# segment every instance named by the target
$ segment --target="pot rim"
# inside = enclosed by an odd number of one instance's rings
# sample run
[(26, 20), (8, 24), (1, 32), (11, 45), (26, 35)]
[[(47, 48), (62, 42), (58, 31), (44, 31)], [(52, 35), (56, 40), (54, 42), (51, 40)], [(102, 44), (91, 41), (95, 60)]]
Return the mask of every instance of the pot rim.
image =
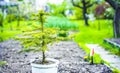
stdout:
[(55, 62), (52, 64), (46, 64), (48, 65), (44, 64), (38, 64), (32, 62), (36, 59), (34, 59), (31, 61), (31, 65), (32, 67), (41, 68), (50, 68), (58, 66), (59, 62), (58, 60), (50, 58), (46, 58), (46, 60)]

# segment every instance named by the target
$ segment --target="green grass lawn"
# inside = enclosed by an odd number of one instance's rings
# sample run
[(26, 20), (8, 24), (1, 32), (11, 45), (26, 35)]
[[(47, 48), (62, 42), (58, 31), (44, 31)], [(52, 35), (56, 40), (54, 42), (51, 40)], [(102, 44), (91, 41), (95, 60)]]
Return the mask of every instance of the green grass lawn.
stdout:
[[(111, 51), (109, 52), (117, 55), (120, 55), (119, 49), (116, 47), (106, 43), (103, 41), (105, 38), (113, 38), (113, 27), (112, 20), (98, 20), (100, 21), (96, 20), (94, 22), (90, 22), (89, 20), (90, 26), (85, 26), (83, 21), (81, 20), (78, 21), (73, 21), (79, 24), (79, 29), (80, 33), (76, 34), (75, 41), (78, 43), (86, 45), (84, 44), (90, 44), (88, 43), (92, 44), (90, 43), (94, 44), (98, 44), (105, 48), (105, 49)], [(99, 27), (100, 25), (100, 29)]]
[(32, 29), (31, 23), (32, 24), (36, 22), (30, 21), (20, 21), (20, 26), (18, 28), (17, 23), (17, 21), (14, 21), (10, 23), (4, 23), (4, 29), (3, 27), (4, 31), (2, 32), (0, 32), (0, 41), (8, 40), (8, 39), (12, 38), (16, 35), (22, 33), (22, 31)]
[(75, 41), (79, 43), (85, 43), (83, 44), (90, 43), (96, 43), (100, 44), (103, 43), (103, 39), (108, 38), (112, 38), (113, 37), (113, 33), (112, 22), (111, 20), (100, 20), (100, 28), (99, 30), (98, 23), (99, 23), (98, 20), (96, 20), (93, 22), (89, 22), (90, 24), (90, 26), (85, 26), (83, 21), (81, 20), (77, 21), (74, 22), (76, 22), (80, 25), (79, 26), (80, 33), (76, 34)]
[[(96, 20), (93, 22), (89, 21), (90, 26), (89, 24), (89, 26), (85, 26), (83, 20), (75, 20), (77, 21), (72, 21), (78, 23), (79, 25), (79, 30), (80, 32), (79, 33), (75, 35), (75, 39), (74, 39), (80, 46), (81, 48), (82, 46), (83, 50), (85, 50), (88, 55), (90, 53), (90, 49), (85, 46), (85, 44), (91, 43), (89, 44), (93, 43), (91, 44), (103, 44), (103, 40), (106, 38), (112, 38), (113, 36), (113, 35), (112, 20), (98, 20), (100, 21)], [(98, 63), (102, 62), (101, 61), (101, 59), (99, 55), (97, 54), (95, 54), (94, 59), (95, 57), (95, 62)]]
[[(84, 23), (83, 20), (75, 20), (77, 21), (72, 21), (78, 23), (79, 25), (79, 27), (80, 33), (76, 34), (75, 41), (81, 43), (102, 43), (104, 38), (112, 38), (113, 36), (112, 21), (110, 20), (100, 20), (100, 22), (96, 20), (93, 22), (89, 21), (90, 25), (89, 27), (85, 26), (84, 27)], [(15, 35), (16, 34), (20, 34), (21, 32), (22, 31), (26, 29), (32, 29), (31, 24), (35, 23), (37, 22), (29, 21), (20, 21), (20, 25), (21, 26), (17, 27), (17, 22), (15, 21), (13, 22), (12, 22), (8, 24), (9, 23), (4, 23), (4, 30), (3, 34), (1, 31), (0, 33), (0, 37), (4, 38), (2, 39), (5, 40)], [(100, 23), (100, 30), (98, 27), (98, 23)]]
[[(99, 44), (104, 45), (103, 40), (103, 39), (108, 38), (112, 38), (113, 36), (113, 29), (112, 20), (95, 20), (94, 22), (90, 21), (89, 22), (90, 26), (85, 26), (83, 20), (74, 20), (73, 22), (77, 23), (79, 25), (79, 29), (80, 33), (76, 34), (75, 41), (78, 43), (84, 44), (89, 43), (95, 43)], [(14, 21), (10, 23), (4, 23), (4, 32), (0, 32), (0, 40), (6, 40), (13, 37), (14, 36), (18, 34), (22, 33), (22, 31), (31, 29), (34, 28), (30, 25), (34, 24), (38, 24), (34, 21), (20, 21), (20, 25), (21, 26), (17, 27), (17, 21)], [(107, 48), (109, 48), (108, 45)]]

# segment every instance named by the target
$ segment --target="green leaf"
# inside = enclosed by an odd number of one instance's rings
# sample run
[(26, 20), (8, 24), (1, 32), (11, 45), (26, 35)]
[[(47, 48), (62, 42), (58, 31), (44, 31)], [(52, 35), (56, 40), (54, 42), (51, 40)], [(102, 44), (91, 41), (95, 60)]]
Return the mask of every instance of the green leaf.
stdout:
[(5, 65), (8, 63), (5, 61), (0, 61), (0, 66)]

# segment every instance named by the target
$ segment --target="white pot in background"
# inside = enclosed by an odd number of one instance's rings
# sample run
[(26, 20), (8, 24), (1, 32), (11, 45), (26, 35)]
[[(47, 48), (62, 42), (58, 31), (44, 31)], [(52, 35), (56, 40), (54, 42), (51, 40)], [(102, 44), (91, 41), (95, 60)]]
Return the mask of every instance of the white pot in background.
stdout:
[(32, 69), (32, 73), (57, 73), (58, 69), (58, 67), (59, 61), (54, 59), (47, 58), (46, 60), (51, 61), (55, 62), (54, 63), (49, 65), (45, 65), (39, 64), (31, 63)]

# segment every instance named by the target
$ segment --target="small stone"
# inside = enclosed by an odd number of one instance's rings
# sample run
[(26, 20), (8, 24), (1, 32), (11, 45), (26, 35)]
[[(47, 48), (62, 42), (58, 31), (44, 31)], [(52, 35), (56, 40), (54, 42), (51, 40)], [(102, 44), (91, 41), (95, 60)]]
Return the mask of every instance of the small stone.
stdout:
[(26, 57), (29, 55), (25, 54), (25, 58)]
[(27, 65), (30, 65), (32, 63), (27, 63)]

